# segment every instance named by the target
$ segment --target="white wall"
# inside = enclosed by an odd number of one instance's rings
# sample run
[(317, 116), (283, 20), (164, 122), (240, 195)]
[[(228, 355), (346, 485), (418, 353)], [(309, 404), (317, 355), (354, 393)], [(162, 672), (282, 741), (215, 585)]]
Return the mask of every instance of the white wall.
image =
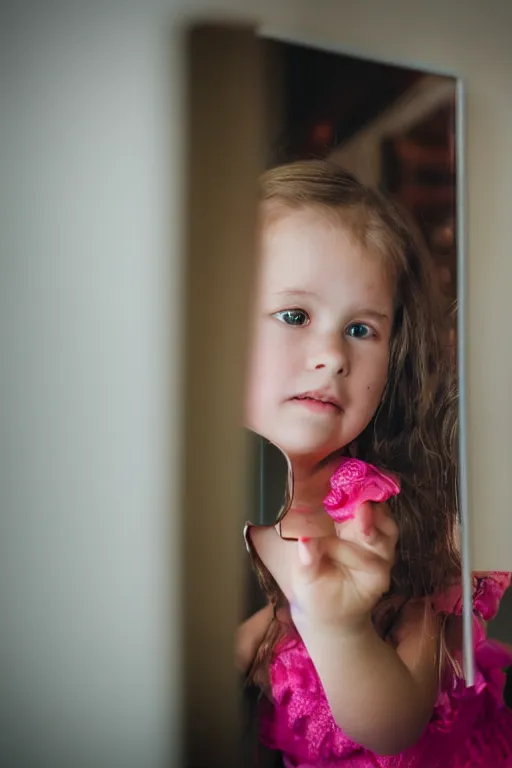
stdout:
[(58, 10), (47, 2), (12, 12), (3, 27), (1, 80), (3, 213), (1, 290), (2, 388), (1, 471), (2, 709), (14, 724), (3, 747), (22, 750), (12, 765), (141, 767), (164, 765), (162, 754), (169, 737), (173, 747), (170, 765), (178, 765), (180, 688), (177, 626), (179, 578), (179, 382), (180, 276), (179, 219), (181, 79), (179, 43), (167, 26), (211, 7), (261, 21), (267, 31), (296, 40), (462, 76), (467, 88), (468, 247), (470, 488), (475, 568), (510, 568), (511, 535), (507, 535), (512, 431), (509, 424), (512, 355), (508, 346), (511, 273), (509, 230), (512, 181), (510, 70), (511, 6), (501, 1), (455, 3), (438, 0), (353, 3), (341, 0), (196, 2), (168, 0), (169, 19), (163, 2), (108, 13), (92, 3), (80, 12)]
[[(179, 667), (168, 663), (178, 652), (176, 632), (169, 633), (168, 621), (176, 621), (179, 565), (178, 456), (177, 434), (181, 303), (179, 281), (181, 266), (176, 245), (180, 156), (167, 150), (180, 145), (180, 50), (151, 14), (52, 13), (39, 8), (4, 27), (1, 110), (5, 132), (1, 141), (9, 171), (3, 175), (7, 206), (2, 224), (0, 326), (2, 339), (0, 533), (1, 649), (1, 764), (15, 766), (118, 766), (138, 768), (162, 765), (167, 736), (175, 746), (180, 729), (177, 700)], [(169, 560), (176, 573), (169, 579)]]

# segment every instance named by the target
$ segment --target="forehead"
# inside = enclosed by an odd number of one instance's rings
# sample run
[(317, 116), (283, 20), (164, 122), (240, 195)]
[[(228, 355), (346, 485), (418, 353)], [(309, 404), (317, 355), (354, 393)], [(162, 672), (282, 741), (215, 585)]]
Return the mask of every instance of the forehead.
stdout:
[(395, 284), (393, 271), (388, 260), (382, 254), (364, 248), (352, 232), (350, 226), (335, 212), (305, 208), (282, 211), (267, 218), (262, 227), (261, 274), (263, 291), (274, 293), (296, 290), (305, 290), (325, 296), (340, 296), (340, 291), (357, 293), (358, 297), (371, 301), (383, 300), (386, 293), (393, 300)]

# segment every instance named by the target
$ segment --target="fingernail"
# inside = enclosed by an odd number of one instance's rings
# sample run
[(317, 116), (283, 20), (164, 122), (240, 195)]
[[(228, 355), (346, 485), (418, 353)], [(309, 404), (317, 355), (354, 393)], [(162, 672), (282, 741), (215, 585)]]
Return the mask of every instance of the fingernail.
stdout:
[(299, 541), (306, 543), (311, 540), (311, 537), (299, 537)]

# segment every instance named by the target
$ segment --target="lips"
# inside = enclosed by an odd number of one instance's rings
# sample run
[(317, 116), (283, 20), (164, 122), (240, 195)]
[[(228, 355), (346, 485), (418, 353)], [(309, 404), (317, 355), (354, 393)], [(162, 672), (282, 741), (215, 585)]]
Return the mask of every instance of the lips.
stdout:
[(302, 393), (291, 398), (291, 400), (300, 402), (316, 404), (320, 407), (323, 405), (341, 411), (342, 409), (340, 401), (334, 394), (326, 392), (319, 390), (321, 391), (313, 391)]

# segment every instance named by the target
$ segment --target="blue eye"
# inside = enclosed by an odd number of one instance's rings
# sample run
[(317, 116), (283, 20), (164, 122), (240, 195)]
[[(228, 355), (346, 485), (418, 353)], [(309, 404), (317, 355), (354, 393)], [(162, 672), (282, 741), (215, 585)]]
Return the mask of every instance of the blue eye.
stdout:
[(370, 327), (364, 324), (360, 323), (354, 323), (349, 326), (346, 330), (346, 334), (351, 337), (357, 339), (365, 339), (373, 336), (375, 334)]
[(300, 327), (308, 324), (310, 319), (308, 315), (304, 310), (298, 309), (291, 309), (289, 310), (285, 310), (275, 313), (273, 316), (281, 322), (288, 325), (296, 327)]

